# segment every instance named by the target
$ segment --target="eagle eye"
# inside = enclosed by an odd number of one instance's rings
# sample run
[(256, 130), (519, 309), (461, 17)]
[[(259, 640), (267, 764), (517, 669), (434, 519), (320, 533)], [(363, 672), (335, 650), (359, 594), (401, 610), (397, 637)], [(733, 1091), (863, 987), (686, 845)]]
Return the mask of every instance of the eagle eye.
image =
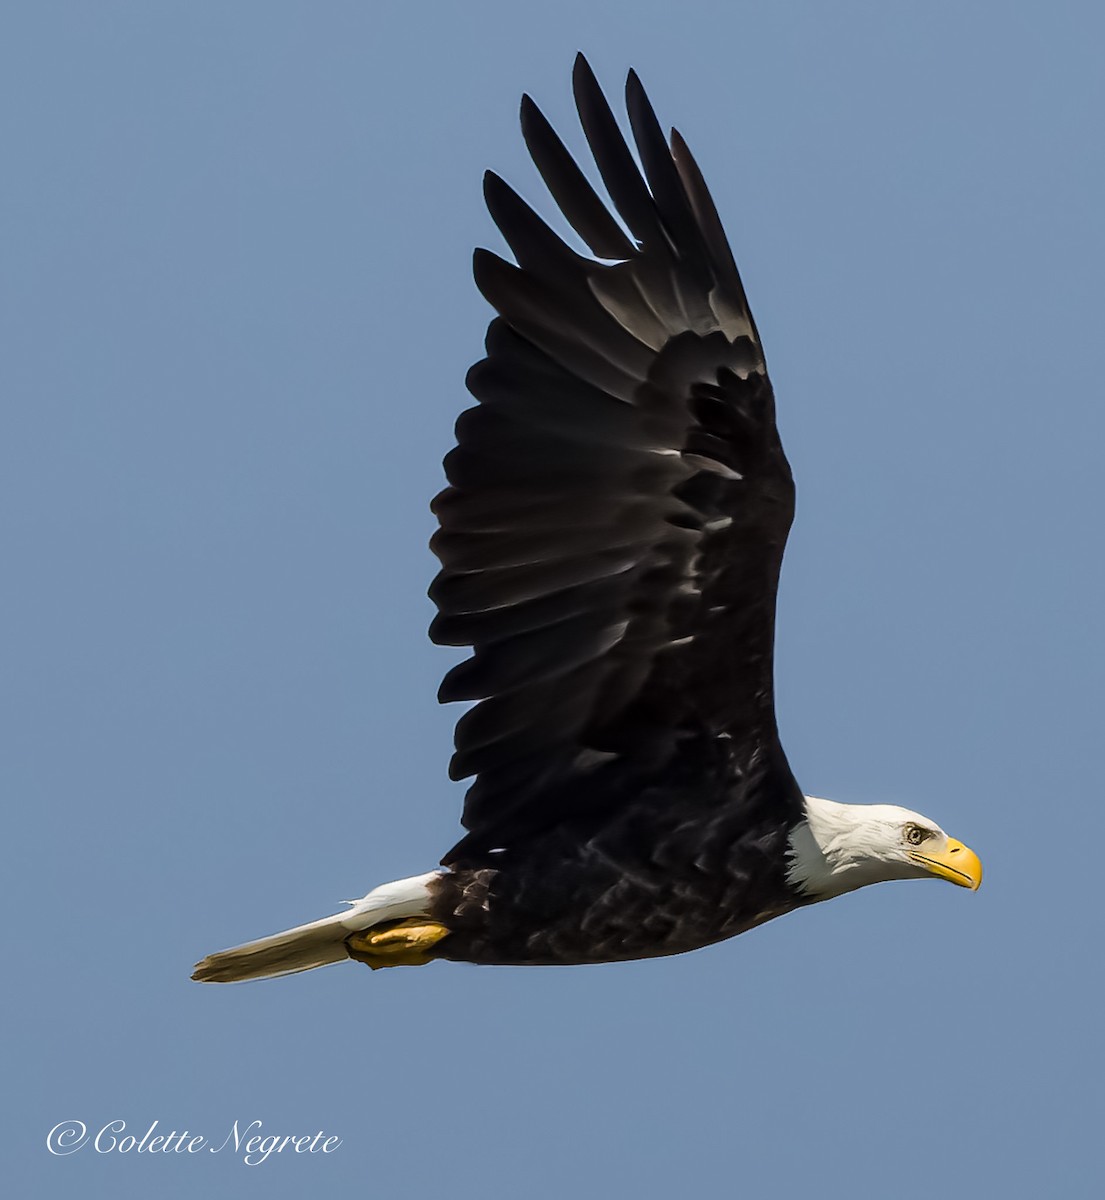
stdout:
[(906, 827), (905, 833), (905, 837), (908, 843), (915, 846), (919, 845), (925, 840), (926, 832), (916, 825), (911, 824)]

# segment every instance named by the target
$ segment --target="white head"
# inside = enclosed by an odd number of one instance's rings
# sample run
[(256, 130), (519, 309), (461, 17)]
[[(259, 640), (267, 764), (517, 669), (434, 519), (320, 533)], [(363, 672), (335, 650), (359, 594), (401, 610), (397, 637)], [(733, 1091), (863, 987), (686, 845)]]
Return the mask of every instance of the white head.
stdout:
[(792, 829), (789, 841), (788, 883), (811, 899), (823, 900), (872, 883), (898, 879), (939, 877), (974, 890), (981, 884), (982, 870), (978, 857), (960, 842), (947, 836), (939, 826), (920, 814), (897, 806), (844, 804), (809, 796), (805, 798), (806, 818)]

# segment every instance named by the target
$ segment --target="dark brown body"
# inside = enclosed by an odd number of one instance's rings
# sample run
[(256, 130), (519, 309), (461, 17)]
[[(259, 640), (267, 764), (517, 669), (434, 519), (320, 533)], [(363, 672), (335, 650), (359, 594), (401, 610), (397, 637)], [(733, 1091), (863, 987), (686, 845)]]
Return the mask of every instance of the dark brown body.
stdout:
[(787, 826), (779, 822), (777, 805), (756, 789), (736, 789), (729, 804), (720, 805), (702, 785), (683, 796), (662, 785), (646, 790), (631, 807), (616, 806), (602, 818), (576, 817), (502, 851), (486, 854), (482, 863), (459, 865), (431, 886), (435, 894), (430, 916), (453, 931), (435, 950), (435, 957), (486, 964), (542, 965), (598, 963), (677, 954), (728, 938), (806, 903), (785, 881)]

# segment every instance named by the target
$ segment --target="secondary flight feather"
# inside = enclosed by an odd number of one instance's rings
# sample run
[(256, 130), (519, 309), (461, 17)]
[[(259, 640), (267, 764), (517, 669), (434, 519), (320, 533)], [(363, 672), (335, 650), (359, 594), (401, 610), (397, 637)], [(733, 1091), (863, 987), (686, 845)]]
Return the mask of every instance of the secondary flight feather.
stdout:
[(601, 198), (532, 100), (521, 101), (522, 134), (548, 192), (591, 256), (573, 250), (496, 174), (485, 176), (485, 198), (515, 262), (481, 250), (474, 259), (475, 282), (497, 314), (466, 384), (478, 403), (457, 421), (457, 446), (444, 459), (448, 485), (432, 505), (440, 526), (431, 543), (442, 567), (429, 592), (439, 611), (429, 633), (436, 643), (472, 647), (472, 656), (445, 675), (438, 698), (478, 702), (458, 721), (450, 777), (472, 778), (461, 819), (466, 832), (433, 872), (379, 886), (342, 913), (210, 956), (197, 965), (194, 979), (220, 982), (285, 974), (351, 958), (374, 967), (423, 964), (435, 958), (508, 965), (597, 963), (681, 953), (727, 938), (796, 908), (881, 880), (934, 877), (976, 889), (982, 880), (979, 858), (928, 818), (899, 806), (842, 804), (804, 795), (789, 770), (775, 725), (773, 663), (776, 587), (795, 500), (760, 338), (720, 219), (697, 164), (678, 132), (666, 140), (636, 73), (628, 75), (625, 97), (636, 160), (585, 58), (578, 56), (572, 80), (580, 122), (609, 204)]

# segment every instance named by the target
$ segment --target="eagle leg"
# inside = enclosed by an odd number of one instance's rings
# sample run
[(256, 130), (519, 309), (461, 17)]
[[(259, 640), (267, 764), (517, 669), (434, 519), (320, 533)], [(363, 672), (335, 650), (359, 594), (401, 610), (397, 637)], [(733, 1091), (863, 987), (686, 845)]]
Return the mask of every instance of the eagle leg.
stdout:
[(432, 960), (432, 948), (451, 932), (440, 923), (419, 918), (408, 918), (375, 926), (349, 937), (345, 943), (349, 956), (376, 969), (385, 967), (425, 965)]

